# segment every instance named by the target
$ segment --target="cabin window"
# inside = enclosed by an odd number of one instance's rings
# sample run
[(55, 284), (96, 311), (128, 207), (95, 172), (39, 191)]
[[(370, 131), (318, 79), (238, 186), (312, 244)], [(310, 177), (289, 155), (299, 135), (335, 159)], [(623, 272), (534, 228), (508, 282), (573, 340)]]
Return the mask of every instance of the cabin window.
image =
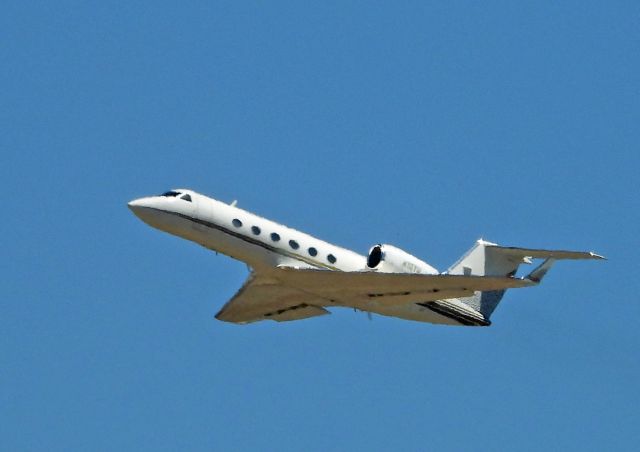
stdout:
[(188, 194), (184, 194), (186, 195), (183, 195), (180, 199), (190, 202), (192, 202), (192, 199), (190, 195)]
[(274, 232), (275, 233), (271, 233), (270, 236), (272, 240), (272, 241), (276, 242), (280, 241), (280, 235)]
[(330, 263), (334, 264), (336, 261), (337, 260), (335, 256), (331, 254), (330, 253), (327, 257), (327, 259)]
[(236, 228), (242, 227), (243, 223), (239, 219), (235, 218), (237, 219), (233, 219), (232, 223)]
[(259, 235), (261, 233), (261, 229), (260, 228), (256, 226), (252, 226), (251, 229), (254, 235)]
[(180, 195), (180, 193), (175, 191), (168, 191), (164, 193), (159, 196), (166, 197), (175, 197), (179, 195)]
[(289, 243), (290, 247), (294, 249), (298, 249), (299, 247), (299, 243), (294, 240), (290, 240)]
[(314, 256), (316, 256), (318, 253), (316, 248), (312, 247), (311, 246), (308, 250), (309, 255)]

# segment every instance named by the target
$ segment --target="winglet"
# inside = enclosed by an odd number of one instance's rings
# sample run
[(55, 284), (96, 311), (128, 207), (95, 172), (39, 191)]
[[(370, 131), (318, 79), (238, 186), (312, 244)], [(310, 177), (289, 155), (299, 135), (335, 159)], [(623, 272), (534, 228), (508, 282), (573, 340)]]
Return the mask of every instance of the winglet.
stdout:
[(524, 278), (527, 279), (537, 284), (540, 283), (546, 274), (553, 265), (557, 259), (551, 258), (547, 258), (542, 264), (537, 267), (528, 275)]
[(590, 256), (594, 259), (604, 260), (608, 260), (605, 256), (597, 254), (593, 252), (589, 252)]

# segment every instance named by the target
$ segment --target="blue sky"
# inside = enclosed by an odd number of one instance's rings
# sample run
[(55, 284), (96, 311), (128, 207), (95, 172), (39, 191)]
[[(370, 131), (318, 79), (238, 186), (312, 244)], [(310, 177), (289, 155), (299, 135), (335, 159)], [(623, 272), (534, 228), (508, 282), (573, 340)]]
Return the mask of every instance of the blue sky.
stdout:
[[(0, 344), (0, 435), (3, 450), (501, 450), (633, 450), (640, 439), (640, 418), (637, 250), (640, 95), (637, 2), (242, 2), (7, 2), (0, 16), (0, 106), (3, 196)], [(330, 316), (285, 324), (229, 325), (212, 318), (248, 275), (242, 264), (145, 226), (126, 209), (126, 201), (174, 187), (189, 187), (223, 201), (238, 199), (241, 207), (362, 253), (378, 242), (392, 243), (444, 270), (480, 236), (506, 245), (593, 250), (608, 256), (607, 262), (562, 262), (539, 287), (508, 292), (488, 328), (450, 328), (337, 310)]]

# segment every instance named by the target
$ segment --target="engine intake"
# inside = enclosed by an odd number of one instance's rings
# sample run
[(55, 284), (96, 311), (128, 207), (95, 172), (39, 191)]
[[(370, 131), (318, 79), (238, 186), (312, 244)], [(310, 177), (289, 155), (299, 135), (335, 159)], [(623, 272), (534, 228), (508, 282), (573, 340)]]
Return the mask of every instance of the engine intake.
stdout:
[(436, 269), (425, 262), (392, 245), (384, 244), (376, 244), (370, 250), (367, 259), (367, 268), (373, 270), (385, 273), (411, 273), (436, 274), (440, 273)]

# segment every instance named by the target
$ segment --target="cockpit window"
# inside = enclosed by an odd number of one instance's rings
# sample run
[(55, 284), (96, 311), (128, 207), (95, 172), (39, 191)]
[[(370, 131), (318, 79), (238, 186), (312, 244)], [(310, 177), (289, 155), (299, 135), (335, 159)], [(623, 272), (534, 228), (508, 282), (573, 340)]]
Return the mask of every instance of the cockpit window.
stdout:
[(180, 195), (180, 193), (175, 191), (168, 191), (164, 193), (159, 196), (168, 197), (175, 197)]
[(182, 195), (180, 199), (190, 202), (192, 202), (192, 199), (190, 195), (188, 194)]

